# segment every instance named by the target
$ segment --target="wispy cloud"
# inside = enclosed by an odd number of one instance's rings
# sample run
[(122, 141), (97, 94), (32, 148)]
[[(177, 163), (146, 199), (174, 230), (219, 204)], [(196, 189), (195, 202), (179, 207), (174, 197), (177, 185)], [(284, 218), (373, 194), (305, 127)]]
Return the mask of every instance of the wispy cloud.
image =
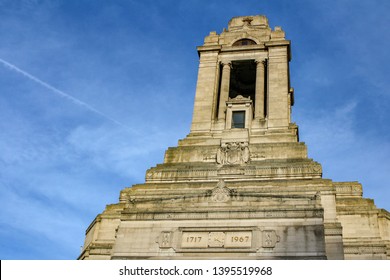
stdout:
[(20, 74), (37, 83), (53, 92), (58, 95), (70, 101), (75, 104), (87, 109), (88, 110), (97, 114), (114, 123), (127, 129), (132, 129), (127, 126), (121, 122), (116, 120), (109, 116), (92, 106), (76, 98), (69, 94), (62, 91), (43, 81), (29, 73), (23, 70), (11, 63), (6, 61), (5, 60), (0, 58), (0, 62), (5, 66), (10, 69)]
[(162, 162), (165, 149), (172, 144), (168, 133), (164, 133), (156, 131), (148, 133), (147, 131), (139, 132), (136, 137), (131, 133), (124, 130), (106, 125), (99, 127), (94, 127), (80, 126), (70, 132), (66, 139), (68, 145), (74, 152), (79, 153), (84, 160), (88, 160), (88, 164), (104, 170), (109, 170), (119, 175), (135, 179), (139, 182), (143, 182), (146, 169), (156, 164), (156, 158), (160, 158), (158, 162)]

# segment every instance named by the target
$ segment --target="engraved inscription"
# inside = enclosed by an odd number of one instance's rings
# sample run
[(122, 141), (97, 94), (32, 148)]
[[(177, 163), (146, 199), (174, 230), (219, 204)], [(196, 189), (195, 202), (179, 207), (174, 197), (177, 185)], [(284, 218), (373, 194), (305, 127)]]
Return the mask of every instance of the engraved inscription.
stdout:
[(213, 231), (211, 232), (182, 232), (182, 239), (181, 248), (230, 248), (252, 248), (252, 231), (221, 232), (217, 231)]
[(252, 234), (251, 230), (246, 232), (227, 232), (226, 235), (225, 248), (247, 248), (251, 247), (252, 243)]
[(184, 248), (207, 248), (208, 246), (208, 241), (209, 233), (207, 232), (183, 232), (182, 235), (182, 240), (181, 247)]

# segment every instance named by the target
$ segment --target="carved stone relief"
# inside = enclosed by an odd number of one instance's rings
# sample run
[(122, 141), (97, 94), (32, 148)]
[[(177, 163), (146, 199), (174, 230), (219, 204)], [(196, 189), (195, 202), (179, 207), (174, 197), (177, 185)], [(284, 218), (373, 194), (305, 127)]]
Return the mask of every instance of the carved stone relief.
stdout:
[(252, 248), (252, 231), (243, 231), (238, 229), (237, 231), (196, 231), (182, 232), (182, 236), (181, 241), (180, 248), (185, 249), (204, 249), (206, 250), (210, 248), (238, 249), (248, 248)]
[(228, 164), (237, 164), (248, 163), (250, 159), (250, 153), (249, 149), (248, 144), (247, 142), (229, 142), (227, 143), (222, 143), (220, 148), (218, 149), (216, 157), (216, 162), (223, 165)]
[(160, 248), (171, 248), (172, 246), (172, 232), (171, 232), (163, 231), (165, 232), (161, 232), (158, 243)]
[(265, 248), (274, 248), (276, 244), (276, 243), (280, 241), (280, 237), (278, 236), (274, 230), (266, 230), (262, 232), (262, 247)]
[(209, 235), (208, 246), (211, 247), (215, 248), (219, 247), (223, 247), (224, 246), (226, 233), (224, 232), (210, 232)]
[[(243, 229), (239, 228), (232, 229), (228, 231), (224, 230), (207, 230), (207, 228), (203, 231), (185, 231), (181, 232), (181, 239), (173, 238), (173, 232), (165, 231), (161, 232), (158, 239), (159, 247), (163, 249), (173, 248), (176, 250), (177, 248), (188, 249), (199, 249), (220, 248), (228, 249), (253, 248), (254, 232), (247, 229)], [(275, 247), (276, 243), (280, 242), (280, 236), (277, 235), (275, 230), (265, 230), (261, 231), (262, 241), (260, 247), (265, 248), (269, 248), (271, 249)], [(176, 242), (172, 242), (172, 240), (177, 240)]]
[(226, 202), (230, 200), (232, 195), (235, 194), (235, 191), (230, 189), (225, 186), (224, 180), (219, 180), (217, 187), (212, 190), (211, 191), (210, 196), (211, 194), (211, 201), (216, 202)]

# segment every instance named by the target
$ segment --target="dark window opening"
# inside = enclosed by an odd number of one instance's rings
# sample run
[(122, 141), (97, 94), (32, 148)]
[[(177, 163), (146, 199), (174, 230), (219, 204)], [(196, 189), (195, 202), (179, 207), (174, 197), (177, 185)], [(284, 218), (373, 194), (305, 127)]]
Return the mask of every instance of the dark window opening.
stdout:
[(265, 78), (264, 89), (264, 116), (267, 117), (268, 113), (268, 105), (267, 107), (268, 101), (268, 60), (265, 60), (264, 67)]
[(256, 73), (256, 64), (254, 60), (248, 60), (244, 61), (232, 61), (232, 67), (230, 77), (229, 98), (234, 98), (238, 96), (238, 95), (242, 95), (243, 97), (250, 98), (253, 103), (253, 107), (255, 104), (255, 95)]
[(232, 128), (245, 128), (245, 111), (233, 111), (232, 114)]
[(219, 109), (220, 97), (221, 91), (222, 75), (223, 66), (221, 63), (219, 66), (219, 77), (218, 90), (216, 104), (215, 117), (217, 118), (219, 113)]
[(256, 45), (256, 42), (252, 40), (248, 39), (242, 39), (237, 41), (232, 45), (235, 46), (241, 46), (252, 45)]

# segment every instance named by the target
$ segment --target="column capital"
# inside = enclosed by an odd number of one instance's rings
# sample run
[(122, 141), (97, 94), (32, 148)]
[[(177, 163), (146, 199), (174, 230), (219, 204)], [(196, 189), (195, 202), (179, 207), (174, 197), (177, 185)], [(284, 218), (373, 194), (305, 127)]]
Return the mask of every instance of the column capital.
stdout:
[(229, 60), (223, 60), (219, 62), (223, 65), (221, 66), (227, 66), (231, 67), (231, 63), (233, 63)]
[(257, 65), (262, 64), (264, 65), (265, 64), (267, 59), (265, 58), (257, 58), (256, 57), (255, 62)]

